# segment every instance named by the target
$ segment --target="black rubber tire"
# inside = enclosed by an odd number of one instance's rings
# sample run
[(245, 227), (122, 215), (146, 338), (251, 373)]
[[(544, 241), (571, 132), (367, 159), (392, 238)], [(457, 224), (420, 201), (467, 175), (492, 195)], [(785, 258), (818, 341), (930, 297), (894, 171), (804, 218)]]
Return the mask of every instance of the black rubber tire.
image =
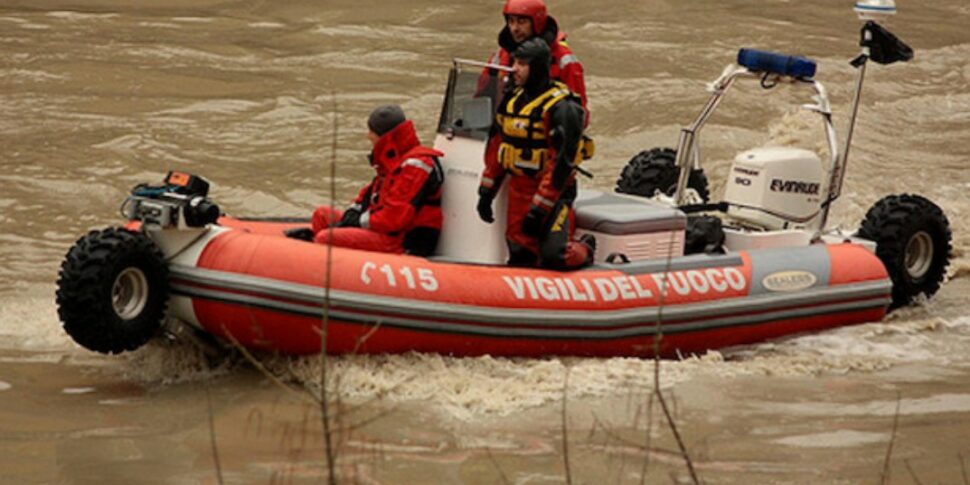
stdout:
[[(678, 181), (679, 171), (675, 164), (676, 158), (676, 151), (669, 148), (655, 148), (641, 152), (632, 158), (623, 169), (616, 183), (615, 192), (648, 197), (653, 197), (658, 189), (667, 195), (673, 195)], [(696, 169), (691, 171), (688, 181), (688, 187), (695, 189), (706, 204), (710, 196), (707, 177), (701, 169)]]
[[(160, 248), (148, 236), (121, 228), (110, 228), (103, 230), (95, 230), (80, 238), (68, 252), (60, 269), (56, 295), (59, 316), (65, 330), (78, 344), (92, 351), (114, 354), (139, 348), (153, 338), (160, 330), (166, 311), (169, 293), (169, 272)], [(123, 310), (128, 315), (120, 315), (113, 302), (116, 282), (123, 273), (143, 284), (140, 293), (144, 295), (133, 308)]]
[[(920, 294), (930, 297), (937, 292), (945, 276), (951, 255), (951, 232), (948, 220), (940, 207), (927, 199), (918, 195), (903, 194), (885, 197), (872, 206), (862, 222), (858, 236), (876, 242), (876, 254), (884, 264), (893, 282), (891, 310), (908, 305)], [(907, 267), (907, 250), (911, 244), (918, 244), (921, 238), (932, 253), (925, 258), (929, 265), (914, 275)]]

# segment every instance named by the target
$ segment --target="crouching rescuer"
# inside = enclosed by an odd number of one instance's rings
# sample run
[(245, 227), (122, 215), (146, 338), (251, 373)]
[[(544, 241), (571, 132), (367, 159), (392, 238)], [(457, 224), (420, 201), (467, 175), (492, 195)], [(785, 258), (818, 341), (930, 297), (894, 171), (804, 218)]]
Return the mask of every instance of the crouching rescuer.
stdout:
[(510, 255), (509, 264), (515, 266), (538, 266), (560, 270), (575, 269), (592, 263), (595, 241), (591, 236), (573, 242), (574, 220), (572, 204), (576, 196), (576, 172), (581, 161), (592, 156), (592, 141), (583, 135), (585, 113), (580, 100), (566, 85), (549, 78), (550, 48), (543, 39), (535, 37), (524, 42), (515, 50), (512, 76), (514, 81), (497, 110), (485, 156), (485, 168), (481, 178), (477, 210), (481, 219), (489, 223), (494, 221), (492, 203), (505, 177), (509, 176), (508, 207), (506, 237)]
[(442, 224), (441, 197), (443, 174), (438, 158), (443, 153), (421, 145), (412, 122), (406, 119), (402, 109), (395, 104), (376, 108), (368, 118), (368, 137), (374, 147), (368, 158), (377, 175), (364, 187), (348, 209), (341, 211), (328, 206), (321, 206), (313, 213), (311, 229), (304, 228), (287, 231), (287, 236), (335, 246), (390, 253), (406, 253), (421, 256), (431, 255), (436, 248)]

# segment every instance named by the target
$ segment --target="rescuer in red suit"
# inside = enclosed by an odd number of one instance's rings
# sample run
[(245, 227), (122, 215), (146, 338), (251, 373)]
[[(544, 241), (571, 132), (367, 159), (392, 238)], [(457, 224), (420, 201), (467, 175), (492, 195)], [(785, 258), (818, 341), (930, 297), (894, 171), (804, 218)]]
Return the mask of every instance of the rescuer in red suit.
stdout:
[[(507, 0), (503, 9), (506, 25), (501, 31), (498, 38), (499, 49), (489, 58), (488, 63), (508, 66), (512, 65), (512, 54), (520, 44), (534, 37), (541, 37), (550, 47), (550, 58), (549, 76), (552, 80), (563, 82), (575, 94), (580, 98), (583, 108), (587, 109), (587, 99), (582, 65), (567, 44), (565, 34), (559, 30), (558, 24), (554, 18), (548, 15), (547, 8), (543, 0)], [(494, 69), (485, 68), (479, 80), (478, 93), (496, 93), (499, 77), (504, 74)], [(588, 124), (588, 110), (586, 122)]]
[(576, 195), (575, 171), (587, 150), (583, 132), (585, 112), (578, 97), (564, 84), (549, 78), (550, 49), (543, 39), (535, 37), (522, 43), (515, 51), (512, 76), (515, 85), (507, 90), (497, 108), (490, 139), (485, 155), (485, 165), (479, 189), (478, 214), (483, 221), (493, 223), (492, 203), (505, 177), (509, 176), (508, 207), (506, 237), (510, 255), (509, 264), (517, 266), (539, 266), (562, 270), (574, 269), (592, 262), (595, 240), (590, 237), (579, 241), (571, 241), (574, 228), (573, 201)]
[(443, 153), (421, 145), (411, 121), (406, 119), (402, 109), (394, 104), (376, 108), (368, 118), (368, 137), (374, 146), (369, 158), (376, 174), (372, 181), (362, 189), (352, 205), (344, 211), (321, 205), (313, 214), (311, 227), (287, 231), (287, 236), (336, 246), (391, 253), (406, 253), (423, 256), (432, 254), (437, 244), (442, 224), (442, 214), (440, 205), (443, 174), (438, 158)]

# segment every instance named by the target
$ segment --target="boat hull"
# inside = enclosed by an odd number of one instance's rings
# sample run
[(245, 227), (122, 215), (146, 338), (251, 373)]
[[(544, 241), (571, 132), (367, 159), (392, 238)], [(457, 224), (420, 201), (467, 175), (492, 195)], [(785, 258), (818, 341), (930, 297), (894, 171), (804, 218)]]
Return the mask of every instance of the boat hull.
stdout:
[(882, 319), (891, 298), (891, 283), (880, 261), (864, 247), (849, 243), (751, 251), (719, 256), (698, 255), (659, 261), (597, 266), (569, 273), (532, 269), (449, 263), (402, 255), (391, 255), (310, 244), (277, 236), (280, 224), (246, 225), (244, 229), (221, 230), (198, 243), (200, 247), (173, 261), (171, 268), (175, 315), (217, 336), (248, 348), (292, 354), (319, 353), (322, 321), (327, 320), (326, 348), (329, 353), (373, 353), (432, 352), (461, 356), (491, 355), (500, 356), (572, 355), (606, 357), (684, 354)]

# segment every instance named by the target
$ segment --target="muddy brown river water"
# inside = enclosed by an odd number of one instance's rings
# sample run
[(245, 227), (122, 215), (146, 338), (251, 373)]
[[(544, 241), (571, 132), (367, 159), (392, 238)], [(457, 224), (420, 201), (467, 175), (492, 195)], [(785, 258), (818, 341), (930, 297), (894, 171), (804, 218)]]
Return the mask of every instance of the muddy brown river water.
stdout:
[[(119, 224), (118, 205), (134, 183), (159, 180), (170, 167), (199, 173), (213, 183), (212, 195), (226, 211), (240, 216), (305, 215), (326, 199), (333, 96), (338, 104), (338, 198), (349, 199), (369, 176), (362, 119), (377, 103), (401, 103), (430, 144), (451, 57), (485, 59), (494, 48), (502, 1), (178, 0), (5, 0), (0, 3), (0, 483), (117, 484), (299, 484), (325, 481), (324, 447), (317, 409), (299, 393), (285, 391), (245, 362), (211, 360), (184, 342), (158, 342), (129, 355), (101, 356), (77, 347), (60, 329), (53, 298), (57, 269), (70, 244), (88, 229)], [(832, 213), (835, 224), (853, 229), (873, 202), (890, 193), (919, 192), (943, 206), (953, 227), (954, 257), (948, 281), (935, 299), (878, 322), (661, 363), (661, 380), (700, 479), (705, 483), (880, 483), (890, 440), (889, 483), (966, 483), (970, 461), (970, 222), (970, 32), (970, 4), (965, 0), (902, 0), (890, 27), (917, 50), (912, 63), (870, 69), (844, 195)], [(565, 484), (564, 451), (568, 451), (571, 483), (681, 483), (689, 478), (673, 437), (649, 401), (654, 362), (631, 359), (465, 359), (416, 355), (333, 358), (340, 433), (336, 445), (341, 482), (371, 484), (478, 483)], [(609, 190), (625, 161), (642, 148), (675, 144), (678, 128), (691, 120), (706, 98), (705, 88), (743, 45), (805, 55), (819, 60), (818, 79), (828, 87), (841, 132), (855, 76), (847, 61), (857, 53), (858, 24), (849, 1), (794, 2), (787, 0), (599, 1), (555, 0), (550, 6), (585, 66), (598, 155), (588, 167), (597, 177), (586, 185)], [(793, 107), (804, 100), (747, 86), (732, 93), (704, 134), (710, 177), (723, 176), (735, 152), (767, 144), (824, 148), (817, 120)], [(317, 359), (264, 358), (260, 361), (295, 385), (314, 388), (320, 368)]]

